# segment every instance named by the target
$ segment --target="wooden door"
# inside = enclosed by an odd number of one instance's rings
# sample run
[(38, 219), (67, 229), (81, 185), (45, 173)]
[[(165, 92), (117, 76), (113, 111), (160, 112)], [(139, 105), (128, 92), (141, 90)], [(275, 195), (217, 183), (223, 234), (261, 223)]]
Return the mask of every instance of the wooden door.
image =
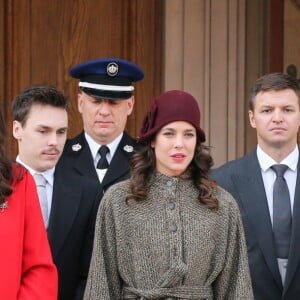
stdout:
[(130, 60), (139, 65), (145, 72), (144, 80), (136, 84), (136, 103), (134, 111), (128, 122), (127, 131), (135, 136), (140, 126), (144, 115), (149, 105), (150, 99), (161, 92), (162, 49), (162, 27), (163, 1), (157, 0), (30, 0), (0, 0), (0, 7), (1, 23), (0, 34), (1, 49), (0, 54), (0, 107), (7, 122), (8, 136), (8, 152), (13, 159), (17, 152), (17, 146), (11, 134), (12, 121), (11, 114), (11, 103), (16, 94), (22, 89), (33, 84), (52, 84), (64, 91), (70, 100), (69, 125), (69, 138), (82, 131), (81, 115), (77, 112), (77, 102), (78, 82), (67, 74), (70, 67), (83, 61), (100, 57), (118, 57)]

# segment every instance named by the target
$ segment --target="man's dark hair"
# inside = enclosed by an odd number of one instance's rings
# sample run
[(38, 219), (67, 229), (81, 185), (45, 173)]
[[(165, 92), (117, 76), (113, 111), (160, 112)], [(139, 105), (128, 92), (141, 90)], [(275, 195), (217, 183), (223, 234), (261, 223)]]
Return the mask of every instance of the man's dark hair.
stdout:
[(269, 90), (279, 91), (287, 89), (290, 89), (294, 91), (298, 97), (298, 98), (300, 102), (300, 90), (299, 83), (297, 79), (287, 74), (281, 73), (271, 73), (263, 76), (257, 79), (254, 83), (250, 92), (249, 103), (249, 109), (253, 111), (255, 102), (255, 98), (258, 93), (262, 91), (271, 91)]
[(13, 119), (21, 123), (22, 127), (26, 123), (30, 110), (33, 104), (37, 104), (48, 105), (55, 107), (59, 107), (63, 108), (67, 110), (68, 108), (68, 103), (67, 98), (64, 93), (52, 86), (44, 85), (35, 85), (27, 88), (20, 92), (15, 98), (12, 103)]

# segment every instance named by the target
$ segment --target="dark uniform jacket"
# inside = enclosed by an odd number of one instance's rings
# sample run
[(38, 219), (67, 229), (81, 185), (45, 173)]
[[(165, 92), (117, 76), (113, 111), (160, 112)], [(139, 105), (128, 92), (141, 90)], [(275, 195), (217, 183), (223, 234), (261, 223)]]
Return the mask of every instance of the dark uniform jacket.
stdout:
[(56, 167), (54, 183), (52, 206), (51, 211), (48, 230), (48, 236), (54, 260), (59, 272), (59, 300), (82, 299), (89, 267), (93, 245), (94, 227), (98, 206), (103, 195), (110, 185), (128, 178), (129, 170), (129, 160), (132, 155), (139, 145), (135, 140), (125, 133), (124, 134), (113, 157), (106, 174), (101, 184), (100, 183), (94, 165), (90, 149), (83, 132), (81, 134), (67, 141), (63, 154)]

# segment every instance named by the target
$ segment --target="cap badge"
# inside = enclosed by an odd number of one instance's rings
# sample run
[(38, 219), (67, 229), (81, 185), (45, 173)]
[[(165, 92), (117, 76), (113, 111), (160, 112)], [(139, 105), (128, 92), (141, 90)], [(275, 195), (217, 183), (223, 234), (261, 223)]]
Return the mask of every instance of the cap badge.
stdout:
[(73, 145), (72, 146), (72, 150), (77, 152), (78, 151), (83, 147), (78, 143)]
[(123, 150), (129, 153), (133, 152), (133, 147), (130, 145), (126, 145), (122, 148), (125, 149)]
[(107, 67), (107, 75), (112, 76), (112, 77), (117, 75), (118, 73), (118, 71), (119, 67), (117, 63), (113, 62), (112, 62), (108, 64)]

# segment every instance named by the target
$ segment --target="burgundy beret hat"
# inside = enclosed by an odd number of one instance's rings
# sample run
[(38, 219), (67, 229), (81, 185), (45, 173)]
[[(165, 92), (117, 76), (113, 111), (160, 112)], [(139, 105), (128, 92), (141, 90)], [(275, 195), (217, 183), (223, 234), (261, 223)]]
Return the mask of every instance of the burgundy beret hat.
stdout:
[(162, 94), (158, 97), (153, 99), (151, 103), (150, 110), (144, 119), (142, 127), (138, 139), (143, 143), (145, 143), (152, 140), (153, 136), (164, 126), (169, 123), (176, 121), (185, 121), (193, 125), (197, 131), (200, 142), (205, 142), (205, 135), (204, 131), (200, 127), (200, 112), (198, 104), (194, 97), (188, 93), (180, 90), (172, 90), (166, 92)]

